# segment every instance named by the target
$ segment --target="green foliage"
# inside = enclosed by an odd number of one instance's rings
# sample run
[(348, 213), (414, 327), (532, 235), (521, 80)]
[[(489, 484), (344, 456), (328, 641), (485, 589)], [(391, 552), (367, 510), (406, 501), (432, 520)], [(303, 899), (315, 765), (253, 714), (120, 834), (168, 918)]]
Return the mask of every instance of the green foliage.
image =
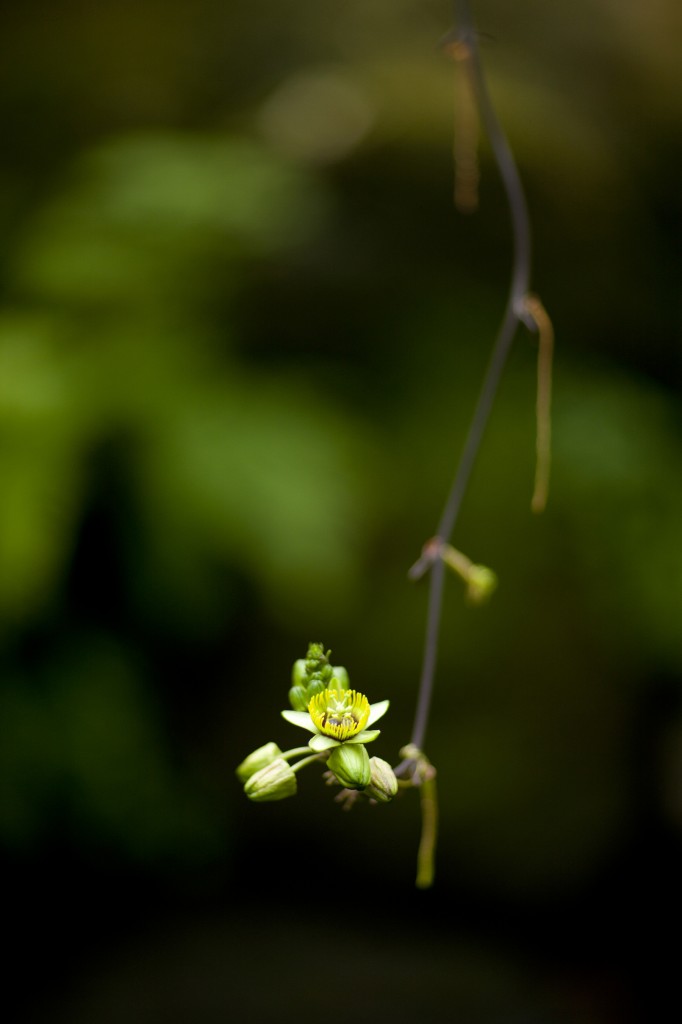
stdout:
[[(271, 674), (311, 634), (334, 636), (364, 692), (392, 696), (382, 753), (400, 746), (409, 728), (423, 627), (423, 590), (404, 581), (439, 507), (471, 409), (507, 280), (506, 212), (484, 151), (481, 213), (469, 220), (451, 215), (452, 67), (433, 51), (441, 26), (423, 18), (423, 5), (352, 2), (333, 9), (287, 4), (286, 18), (264, 23), (256, 8), (241, 1), (231, 6), (197, 3), (191, 20), (174, 8), (159, 35), (158, 4), (112, 9), (105, 19), (74, 4), (38, 39), (32, 9), (17, 7), (5, 25), (2, 106), (6, 128), (0, 201), (3, 249), (0, 336), (0, 678), (3, 835), (11, 842), (39, 845), (49, 828), (103, 837), (134, 858), (140, 850), (194, 849), (225, 812), (232, 760), (263, 738), (248, 731), (288, 680)], [(536, 283), (552, 312), (558, 338), (552, 489), (547, 515), (538, 523), (527, 512), (532, 485), (534, 348), (522, 339), (514, 350), (454, 543), (499, 574), (499, 587), (486, 607), (471, 613), (451, 586), (428, 750), (439, 766), (444, 870), (483, 875), (488, 885), (537, 891), (588, 875), (622, 836), (633, 807), (631, 752), (643, 702), (661, 676), (678, 679), (682, 519), (679, 400), (676, 132), (680, 71), (671, 4), (656, 17), (582, 3), (568, 20), (556, 6), (530, 4), (531, 23), (508, 4), (488, 4), (481, 30), (493, 36), (490, 84), (527, 181), (536, 237)], [(330, 62), (371, 114), (366, 136), (328, 165), (296, 165), (262, 142), (264, 108), (286, 83), (328, 71)], [(207, 783), (191, 771), (193, 744), (168, 724), (174, 704), (200, 718)], [(192, 650), (187, 683), (156, 677), (180, 647)], [(96, 631), (116, 635), (115, 653), (91, 655)], [(97, 509), (109, 515), (90, 548), (82, 540)], [(78, 653), (67, 670), (57, 649), (64, 630)], [(74, 575), (86, 556), (94, 562), (86, 595)], [(223, 789), (218, 809), (201, 804), (203, 787)], [(148, 777), (136, 797), (121, 763)], [(656, 786), (679, 793), (672, 770)]]
[(156, 133), (115, 140), (84, 156), (74, 169), (68, 186), (38, 217), (24, 245), (17, 270), (18, 284), (31, 295), (66, 305), (119, 304), (164, 312), (200, 298), (205, 291), (205, 275), (216, 274), (216, 261), (222, 264), (228, 289), (239, 261), (291, 248), (306, 239), (324, 213), (323, 194), (318, 185), (257, 146), (244, 140)]
[(58, 656), (39, 686), (24, 678), (7, 681), (0, 692), (0, 835), (9, 848), (43, 843), (58, 819), (65, 837), (77, 838), (96, 849), (104, 844), (139, 861), (203, 861), (222, 843), (215, 811), (207, 801), (198, 800), (189, 776), (171, 768), (171, 751), (159, 728), (160, 718), (139, 671), (125, 652), (100, 638), (93, 638), (86, 644)]
[(652, 658), (679, 671), (682, 665), (679, 637), (679, 610), (682, 606), (682, 478), (678, 469), (682, 463), (682, 445), (675, 413), (658, 389), (611, 372), (593, 375), (589, 383), (567, 376), (566, 398), (558, 410), (557, 457), (561, 464), (564, 483), (562, 498), (571, 510), (571, 544), (582, 548), (581, 557), (592, 579), (599, 582), (585, 595), (591, 614), (618, 647), (645, 661)]
[(135, 576), (143, 603), (157, 590), (169, 602), (185, 591), (210, 616), (200, 566), (207, 557), (221, 558), (255, 576), (277, 605), (330, 579), (329, 604), (342, 601), (352, 580), (360, 513), (357, 496), (345, 483), (353, 474), (357, 443), (352, 427), (323, 399), (293, 379), (286, 387), (268, 375), (248, 373), (231, 357), (229, 325), (223, 341), (202, 313), (219, 268), (229, 292), (250, 258), (298, 244), (320, 212), (319, 191), (312, 180), (242, 141), (143, 136), (114, 143), (82, 161), (70, 189), (37, 217), (20, 257), (17, 280), (34, 310), (6, 314), (0, 322), (0, 420), (9, 439), (0, 452), (0, 469), (8, 498), (0, 508), (0, 616), (25, 616), (51, 597), (70, 549), (88, 484), (89, 461), (99, 446), (113, 439), (123, 447), (124, 467), (139, 510)]
[[(120, 490), (108, 498), (125, 598), (146, 627), (207, 637), (219, 632), (225, 621), (224, 595), (215, 584), (215, 565), (252, 579), (265, 601), (285, 618), (308, 606), (324, 587), (329, 615), (350, 600), (362, 533), (359, 442), (352, 425), (324, 396), (297, 379), (287, 382), (242, 366), (232, 353), (230, 316), (218, 327), (210, 307), (218, 290), (228, 298), (253, 261), (294, 249), (316, 228), (324, 207), (316, 181), (243, 140), (142, 134), (110, 143), (79, 161), (66, 188), (35, 216), (14, 265), (15, 308), (0, 314), (0, 479), (0, 641), (9, 650), (16, 634), (58, 606), (87, 511), (115, 472)], [(41, 699), (17, 681), (4, 692), (4, 766), (9, 788), (0, 824), (17, 842), (38, 840), (38, 819), (62, 789), (74, 821), (143, 854), (169, 846), (197, 843), (192, 817), (206, 814), (168, 778), (167, 752), (145, 734), (153, 719), (137, 706), (139, 682), (90, 651), (85, 631), (83, 663), (66, 679), (49, 669)]]

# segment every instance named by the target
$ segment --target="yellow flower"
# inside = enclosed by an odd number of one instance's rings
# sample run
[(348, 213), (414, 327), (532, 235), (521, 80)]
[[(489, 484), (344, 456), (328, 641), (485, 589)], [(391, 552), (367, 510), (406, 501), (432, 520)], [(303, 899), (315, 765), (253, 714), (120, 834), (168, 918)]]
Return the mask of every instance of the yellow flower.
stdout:
[(321, 693), (313, 696), (308, 705), (308, 711), (312, 721), (320, 732), (340, 741), (343, 741), (359, 733), (367, 723), (370, 712), (370, 705), (366, 696), (354, 690), (345, 690), (327, 689)]
[(365, 695), (354, 690), (336, 689), (327, 689), (313, 696), (309, 703), (307, 712), (286, 710), (281, 712), (282, 716), (291, 723), (305, 729), (314, 734), (308, 745), (318, 752), (346, 743), (366, 743), (376, 739), (380, 731), (367, 728), (385, 714), (389, 706), (388, 699), (371, 706)]

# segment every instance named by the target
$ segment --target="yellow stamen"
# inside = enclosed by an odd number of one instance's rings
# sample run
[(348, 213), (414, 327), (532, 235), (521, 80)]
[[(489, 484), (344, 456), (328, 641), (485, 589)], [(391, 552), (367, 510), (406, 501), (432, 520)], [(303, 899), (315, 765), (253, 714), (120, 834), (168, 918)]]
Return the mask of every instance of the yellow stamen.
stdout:
[(309, 703), (308, 711), (315, 726), (320, 732), (337, 740), (342, 741), (356, 735), (364, 729), (370, 714), (370, 705), (366, 696), (354, 690), (344, 690), (328, 689), (312, 697)]

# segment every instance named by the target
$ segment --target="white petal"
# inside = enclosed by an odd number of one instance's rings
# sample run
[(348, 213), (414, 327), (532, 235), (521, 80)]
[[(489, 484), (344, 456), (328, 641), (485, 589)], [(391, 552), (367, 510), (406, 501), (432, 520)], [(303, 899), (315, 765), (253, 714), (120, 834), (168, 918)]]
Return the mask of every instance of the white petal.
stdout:
[(320, 752), (340, 745), (339, 741), (336, 740), (329, 736), (318, 733), (309, 741), (309, 747), (316, 752)]
[(380, 702), (370, 705), (370, 714), (367, 723), (368, 727), (378, 720), (385, 714), (389, 707), (390, 702), (388, 699)]
[(310, 732), (317, 733), (318, 731), (311, 718), (307, 712), (288, 710), (281, 711), (282, 717), (289, 722)]

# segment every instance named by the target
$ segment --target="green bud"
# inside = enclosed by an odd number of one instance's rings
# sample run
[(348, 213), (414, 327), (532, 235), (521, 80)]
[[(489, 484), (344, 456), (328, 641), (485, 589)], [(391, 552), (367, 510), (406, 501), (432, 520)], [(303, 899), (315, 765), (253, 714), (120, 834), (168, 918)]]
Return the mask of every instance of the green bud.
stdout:
[(294, 685), (289, 691), (289, 701), (293, 710), (300, 711), (306, 711), (309, 701), (305, 687), (301, 685)]
[(308, 646), (306, 657), (306, 661), (313, 663), (313, 667), (320, 667), (328, 663), (328, 658), (331, 651), (325, 651), (325, 648), (323, 644), (315, 642), (310, 642)]
[(493, 571), (482, 565), (472, 565), (467, 576), (467, 598), (471, 604), (481, 604), (489, 598), (497, 586), (497, 576)]
[(327, 688), (327, 684), (324, 680), (316, 679), (311, 681), (308, 685), (306, 693), (307, 698), (306, 711), (311, 698), (317, 694), (322, 692)]
[(279, 757), (249, 777), (244, 787), (244, 791), (247, 797), (253, 801), (260, 802), (281, 800), (296, 794), (297, 788), (296, 777), (292, 768), (283, 758)]
[(350, 689), (350, 684), (347, 670), (342, 666), (333, 666), (332, 673), (333, 677), (333, 681), (329, 684), (329, 688), (333, 688), (334, 683), (337, 683), (341, 689)]
[(360, 743), (342, 744), (333, 748), (327, 762), (327, 766), (334, 774), (342, 786), (349, 789), (363, 789), (369, 784), (371, 776), (370, 761), (364, 744)]
[(331, 651), (325, 652), (324, 645), (317, 643), (310, 643), (308, 649), (305, 661), (306, 682), (312, 677), (328, 679), (331, 675), (331, 667), (329, 663), (329, 657)]
[(333, 666), (328, 662), (332, 651), (325, 651), (324, 645), (311, 642), (305, 659), (299, 659), (294, 663), (292, 671), (292, 686), (289, 692), (289, 702), (294, 711), (307, 711), (311, 698), (327, 689), (348, 690), (350, 686), (347, 670), (341, 666)]
[(258, 771), (268, 765), (282, 754), (281, 750), (274, 742), (270, 742), (255, 750), (240, 764), (236, 770), (236, 774), (241, 781), (245, 782)]
[(371, 780), (366, 791), (368, 796), (380, 802), (389, 802), (398, 793), (398, 782), (391, 766), (384, 760), (373, 756), (369, 761), (371, 773)]
[(307, 681), (306, 660), (304, 659), (299, 659), (293, 664), (292, 675), (292, 681), (295, 686), (305, 687)]

